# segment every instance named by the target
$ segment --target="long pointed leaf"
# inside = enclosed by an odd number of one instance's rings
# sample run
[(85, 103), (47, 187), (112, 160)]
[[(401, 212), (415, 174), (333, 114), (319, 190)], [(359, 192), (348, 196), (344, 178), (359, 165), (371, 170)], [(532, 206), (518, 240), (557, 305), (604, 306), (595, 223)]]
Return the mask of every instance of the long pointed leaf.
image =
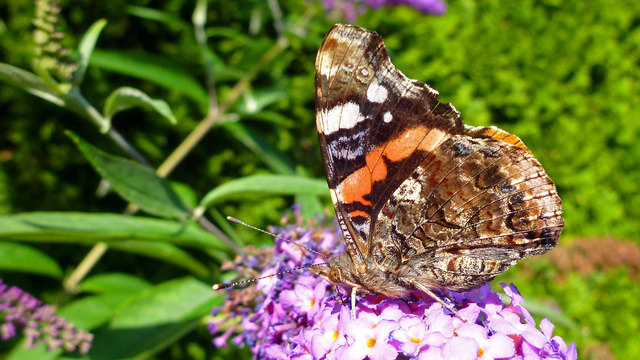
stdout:
[(227, 130), (238, 140), (251, 150), (257, 155), (261, 157), (266, 164), (274, 171), (281, 174), (294, 174), (294, 169), (290, 161), (285, 156), (281, 154), (266, 141), (263, 138), (258, 132), (252, 130), (244, 124), (236, 122), (225, 122), (222, 126)]
[(147, 54), (130, 54), (121, 52), (96, 49), (90, 61), (91, 65), (116, 72), (140, 78), (176, 91), (183, 93), (197, 102), (205, 109), (208, 104), (208, 95), (200, 83), (190, 74), (183, 69), (163, 58), (154, 56)]
[(146, 281), (138, 277), (125, 273), (101, 273), (90, 277), (81, 282), (80, 285), (81, 291), (95, 293), (116, 293), (120, 292), (124, 293), (133, 294), (150, 288), (152, 285)]
[(42, 79), (36, 75), (32, 73), (11, 65), (4, 63), (0, 63), (0, 80), (11, 85), (15, 86), (36, 96), (62, 107), (65, 105), (65, 100), (50, 89)]
[(68, 134), (89, 161), (102, 177), (109, 181), (116, 192), (126, 200), (139, 206), (143, 210), (151, 214), (164, 217), (185, 219), (190, 214), (173, 190), (168, 181), (157, 176), (153, 169), (134, 162), (128, 159), (117, 157), (99, 150), (73, 133), (69, 131)]
[(141, 90), (129, 87), (122, 87), (115, 90), (110, 94), (105, 102), (104, 116), (110, 121), (115, 114), (122, 111), (135, 107), (139, 107), (151, 110), (156, 112), (173, 124), (177, 122), (176, 118), (170, 107), (165, 101), (151, 98)]
[(172, 244), (159, 242), (141, 241), (128, 240), (110, 243), (110, 247), (114, 249), (131, 253), (142, 255), (160, 260), (188, 270), (197, 276), (204, 277), (209, 274), (208, 268), (186, 252)]
[(44, 253), (30, 246), (12, 242), (0, 241), (0, 269), (7, 271), (16, 271), (44, 275), (56, 278), (60, 278), (63, 274), (62, 270), (55, 260)]
[(199, 206), (200, 208), (206, 208), (217, 202), (234, 198), (246, 198), (247, 196), (262, 195), (285, 195), (308, 194), (326, 196), (330, 193), (324, 180), (302, 177), (278, 175), (255, 175), (233, 180), (217, 187), (205, 195)]
[(183, 21), (176, 13), (170, 13), (164, 12), (153, 8), (138, 6), (130, 5), (125, 8), (127, 13), (131, 15), (136, 16), (142, 19), (154, 21), (170, 26), (174, 26), (181, 29), (185, 29), (189, 26), (187, 22)]
[(77, 86), (81, 83), (87, 68), (96, 43), (102, 30), (106, 26), (107, 22), (104, 18), (95, 22), (83, 36), (80, 42), (78, 49), (79, 56), (78, 63), (78, 68), (74, 74), (74, 82)]
[(100, 242), (112, 243), (131, 240), (163, 242), (204, 249), (228, 250), (228, 248), (218, 239), (195, 224), (137, 216), (127, 216), (119, 214), (101, 213), (49, 212), (33, 212), (0, 216), (0, 240), (44, 242), (60, 242), (90, 245)]

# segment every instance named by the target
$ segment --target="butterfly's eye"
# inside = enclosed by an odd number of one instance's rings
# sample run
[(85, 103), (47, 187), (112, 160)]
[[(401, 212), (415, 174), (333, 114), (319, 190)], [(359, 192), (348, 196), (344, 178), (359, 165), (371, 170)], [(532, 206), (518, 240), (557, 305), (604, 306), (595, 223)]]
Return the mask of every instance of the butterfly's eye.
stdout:
[(328, 276), (328, 280), (332, 282), (337, 284), (342, 283), (342, 275), (340, 269), (336, 267), (334, 267), (329, 271)]

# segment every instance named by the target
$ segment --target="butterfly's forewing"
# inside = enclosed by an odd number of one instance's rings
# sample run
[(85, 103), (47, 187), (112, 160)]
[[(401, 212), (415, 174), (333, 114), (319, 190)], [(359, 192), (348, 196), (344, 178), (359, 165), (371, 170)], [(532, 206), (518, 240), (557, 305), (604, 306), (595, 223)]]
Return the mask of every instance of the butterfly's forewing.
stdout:
[(409, 79), (392, 65), (380, 37), (360, 28), (336, 24), (326, 36), (320, 48), (316, 62), (316, 120), (328, 181), (337, 215), (346, 239), (348, 249), (357, 265), (363, 263), (362, 256), (369, 255), (371, 226), (376, 222), (375, 216), (393, 191), (404, 179), (406, 173), (423, 161), (431, 151), (437, 148), (452, 134), (463, 129), (456, 110), (448, 104), (439, 104), (438, 93), (424, 84)]

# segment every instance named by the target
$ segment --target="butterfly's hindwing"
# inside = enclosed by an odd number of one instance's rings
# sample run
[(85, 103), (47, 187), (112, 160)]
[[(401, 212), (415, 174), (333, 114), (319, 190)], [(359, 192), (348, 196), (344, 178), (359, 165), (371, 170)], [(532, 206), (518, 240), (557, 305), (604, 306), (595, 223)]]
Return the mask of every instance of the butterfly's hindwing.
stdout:
[[(442, 267), (441, 272), (447, 276), (438, 286), (453, 289), (465, 288), (485, 282), (484, 276), (512, 265), (516, 260), (547, 251), (554, 246), (563, 224), (560, 209), (560, 200), (552, 183), (529, 152), (513, 145), (491, 139), (476, 139), (462, 135), (456, 135), (443, 144), (436, 157), (418, 166), (415, 172), (417, 176), (407, 178), (397, 189), (381, 210), (372, 237), (372, 257), (376, 259), (376, 250), (394, 245), (402, 256), (402, 260), (385, 261), (383, 255), (380, 262), (394, 264), (399, 261), (413, 267), (417, 257), (429, 257), (434, 268)], [(476, 275), (476, 281), (469, 280), (469, 275)]]

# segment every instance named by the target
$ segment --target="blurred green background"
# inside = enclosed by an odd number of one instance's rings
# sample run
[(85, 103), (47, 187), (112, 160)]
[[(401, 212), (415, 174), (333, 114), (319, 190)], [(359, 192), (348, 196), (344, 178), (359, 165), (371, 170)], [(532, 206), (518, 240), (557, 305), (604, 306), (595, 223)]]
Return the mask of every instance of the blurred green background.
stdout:
[[(519, 136), (541, 162), (555, 183), (562, 199), (566, 223), (558, 248), (546, 255), (523, 262), (496, 281), (514, 281), (538, 318), (546, 315), (557, 325), (555, 334), (577, 343), (579, 356), (586, 359), (640, 359), (640, 289), (637, 278), (640, 261), (640, 100), (640, 3), (636, 1), (452, 1), (443, 16), (426, 15), (406, 6), (369, 9), (352, 23), (381, 33), (394, 64), (409, 77), (428, 83), (440, 92), (442, 101), (453, 103), (469, 125), (494, 125)], [(189, 196), (199, 199), (212, 189), (238, 178), (262, 173), (324, 178), (314, 121), (314, 58), (321, 39), (334, 22), (344, 21), (337, 10), (329, 13), (319, 1), (211, 1), (206, 11), (206, 51), (197, 43), (192, 17), (196, 3), (182, 0), (97, 2), (62, 0), (58, 29), (65, 34), (59, 43), (75, 50), (84, 32), (99, 19), (107, 20), (80, 88), (88, 103), (101, 110), (109, 93), (120, 86), (132, 86), (169, 105), (178, 121), (174, 126), (152, 111), (138, 108), (116, 114), (112, 125), (156, 168), (206, 118), (211, 92), (206, 90), (209, 77), (219, 103), (227, 107), (203, 139), (177, 166), (168, 179), (187, 185)], [(64, 132), (69, 129), (103, 151), (125, 157), (126, 153), (82, 116), (33, 96), (16, 87), (0, 83), (0, 215), (37, 211), (122, 212), (128, 203), (114, 193), (96, 197), (100, 176)], [(216, 203), (208, 214), (229, 237), (250, 244), (271, 242), (252, 230), (231, 227), (220, 220), (220, 214), (231, 215), (258, 226), (274, 225), (291, 204), (302, 201), (308, 214), (331, 209), (328, 197), (266, 196), (234, 197)], [(78, 295), (65, 292), (60, 285), (88, 253), (87, 244), (40, 241), (29, 245), (53, 258), (64, 274), (55, 279), (1, 265), (0, 276), (4, 282), (19, 286), (49, 303), (68, 304)], [(9, 0), (0, 4), (0, 61), (32, 72), (34, 57), (33, 24), (35, 3)], [(187, 270), (125, 250), (121, 252), (108, 251), (92, 270), (93, 274), (122, 272), (154, 285), (187, 275)], [(215, 350), (201, 320), (185, 336), (167, 340), (149, 353), (158, 358), (225, 358), (237, 350)], [(190, 249), (189, 253), (209, 266), (209, 280), (219, 276), (219, 264)], [(15, 350), (16, 341), (0, 343), (5, 354)], [(17, 239), (0, 234), (0, 241)]]

